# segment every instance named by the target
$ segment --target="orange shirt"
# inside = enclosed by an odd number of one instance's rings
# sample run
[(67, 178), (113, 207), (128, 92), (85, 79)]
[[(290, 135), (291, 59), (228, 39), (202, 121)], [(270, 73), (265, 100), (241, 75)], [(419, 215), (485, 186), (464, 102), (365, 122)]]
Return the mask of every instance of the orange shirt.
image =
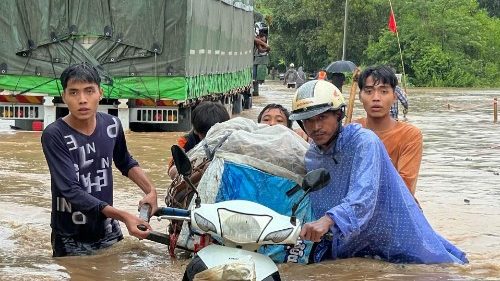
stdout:
[[(395, 127), (389, 130), (376, 132), (374, 131), (384, 144), (393, 164), (405, 182), (408, 188), (413, 195), (415, 194), (417, 181), (422, 157), (423, 147), (423, 140), (421, 131), (416, 127), (408, 123), (398, 121)], [(366, 128), (366, 118), (362, 118), (355, 121)]]

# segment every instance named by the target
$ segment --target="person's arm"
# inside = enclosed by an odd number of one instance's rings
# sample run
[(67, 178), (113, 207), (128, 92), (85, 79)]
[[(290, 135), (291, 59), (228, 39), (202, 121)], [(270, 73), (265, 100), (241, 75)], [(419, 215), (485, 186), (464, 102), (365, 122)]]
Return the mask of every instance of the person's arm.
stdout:
[(325, 215), (317, 220), (310, 223), (304, 224), (301, 230), (300, 237), (305, 240), (309, 240), (315, 242), (319, 242), (323, 236), (325, 234), (334, 226), (334, 222), (329, 215)]
[(268, 51), (270, 50), (270, 46), (265, 42), (262, 40), (258, 38), (254, 38), (254, 41), (259, 49), (259, 51)]
[(70, 152), (65, 143), (63, 134), (54, 128), (49, 128), (44, 131), (41, 138), (42, 147), (49, 169), (52, 183), (65, 199), (73, 206), (87, 216), (91, 217), (95, 217), (99, 216), (102, 209), (109, 204), (96, 198), (81, 187)]
[(135, 166), (129, 170), (127, 177), (132, 180), (135, 184), (139, 186), (144, 193), (146, 194), (144, 198), (139, 202), (139, 207), (146, 203), (150, 204), (152, 208), (152, 214), (156, 211), (158, 207), (157, 200), (157, 194), (156, 190), (154, 186), (146, 175), (144, 171), (139, 166)]
[(122, 174), (126, 176), (139, 186), (146, 195), (139, 203), (139, 207), (140, 206), (145, 203), (149, 203), (152, 207), (153, 214), (157, 208), (157, 196), (155, 188), (144, 172), (139, 166), (138, 162), (133, 159), (128, 150), (126, 143), (125, 136), (120, 122), (118, 128), (118, 132), (116, 142), (113, 153), (113, 157), (116, 167), (120, 170)]
[(357, 146), (352, 166), (352, 170), (345, 172), (350, 174), (349, 190), (345, 198), (341, 200), (341, 204), (334, 207), (325, 213), (336, 223), (331, 228), (334, 235), (338, 235), (344, 239), (348, 239), (359, 234), (365, 228), (368, 221), (372, 218), (375, 208), (380, 185), (381, 167), (384, 154), (385, 148), (379, 138), (370, 131), (366, 131), (370, 136)]
[[(150, 225), (145, 221), (134, 215), (125, 211), (118, 209), (109, 205), (105, 206), (102, 211), (102, 212), (106, 217), (115, 219), (123, 222), (126, 226), (129, 234), (136, 237), (140, 239), (146, 239), (152, 229)], [(144, 225), (147, 229), (144, 231), (138, 228), (139, 225)]]
[(413, 127), (410, 131), (406, 131), (403, 137), (407, 140), (403, 145), (400, 152), (400, 156), (396, 164), (396, 167), (398, 171), (412, 195), (415, 195), (417, 182), (422, 158), (423, 148), (423, 138), (421, 132), (417, 128)]

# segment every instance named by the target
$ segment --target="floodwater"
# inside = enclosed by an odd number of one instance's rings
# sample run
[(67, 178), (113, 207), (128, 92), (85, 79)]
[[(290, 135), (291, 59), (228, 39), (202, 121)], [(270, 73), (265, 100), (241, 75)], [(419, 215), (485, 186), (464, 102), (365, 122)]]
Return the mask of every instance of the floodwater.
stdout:
[[(366, 259), (349, 259), (304, 266), (296, 265), (281, 265), (280, 270), (283, 280), (500, 280), (500, 151), (499, 124), (493, 123), (492, 97), (500, 96), (500, 90), (472, 90), (428, 89), (410, 91), (410, 110), (407, 120), (422, 129), (424, 137), (424, 154), (416, 194), (428, 219), (435, 229), (467, 253), (471, 264), (463, 266), (453, 265), (400, 265)], [(127, 235), (123, 241), (97, 255), (88, 257), (52, 258), (50, 244), (50, 179), (40, 144), (40, 132), (18, 132), (9, 130), (10, 121), (0, 121), (0, 280), (180, 280), (187, 260), (173, 260), (168, 256), (166, 246), (147, 241), (142, 241)], [(170, 156), (169, 148), (182, 133), (132, 133), (127, 134), (128, 148), (157, 186), (161, 205), (169, 181), (164, 173)], [(255, 119), (262, 107), (271, 102), (281, 103), (290, 109), (293, 92), (276, 83), (270, 83), (261, 87), (261, 95), (253, 100), (253, 109), (244, 111), (241, 116)], [(142, 192), (130, 181), (115, 172), (115, 206), (135, 213)], [(157, 231), (165, 228), (164, 222), (153, 221), (152, 225)], [(357, 101), (354, 118), (362, 116), (363, 112)], [(344, 87), (345, 94), (350, 89)]]

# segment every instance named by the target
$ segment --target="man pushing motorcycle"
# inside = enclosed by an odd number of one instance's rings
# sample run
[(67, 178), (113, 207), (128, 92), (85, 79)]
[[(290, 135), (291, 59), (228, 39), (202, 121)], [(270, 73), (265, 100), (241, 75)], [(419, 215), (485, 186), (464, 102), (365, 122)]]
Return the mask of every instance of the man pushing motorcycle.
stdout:
[[(310, 194), (315, 221), (303, 225), (300, 236), (304, 239), (317, 242), (311, 256), (311, 262), (319, 262), (323, 260), (356, 257), (370, 257), (397, 263), (467, 263), (468, 261), (463, 252), (434, 231), (426, 219), (390, 160), (383, 144), (373, 132), (362, 128), (359, 124), (352, 124), (342, 127), (341, 123), (344, 116), (345, 103), (341, 92), (331, 83), (321, 80), (313, 80), (304, 84), (297, 91), (292, 102), (292, 112), (290, 119), (295, 120), (313, 141), (305, 156), (306, 171), (322, 168), (328, 169), (332, 180), (326, 187)], [(333, 235), (333, 240), (321, 239), (329, 230)]]

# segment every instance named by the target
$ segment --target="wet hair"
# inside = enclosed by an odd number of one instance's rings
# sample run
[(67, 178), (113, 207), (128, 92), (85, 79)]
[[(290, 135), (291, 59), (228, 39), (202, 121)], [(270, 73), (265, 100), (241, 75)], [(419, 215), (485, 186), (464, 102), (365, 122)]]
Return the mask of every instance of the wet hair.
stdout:
[(267, 105), (261, 110), (261, 111), (259, 114), (257, 119), (258, 123), (261, 123), (262, 118), (264, 114), (267, 110), (274, 109), (278, 109), (285, 115), (287, 122), (287, 126), (288, 128), (292, 128), (292, 125), (293, 121), (289, 119), (290, 114), (288, 110), (281, 105), (279, 104), (272, 103)]
[(229, 120), (230, 118), (229, 114), (224, 106), (220, 102), (204, 101), (197, 105), (194, 109), (191, 114), (191, 122), (194, 130), (199, 134), (206, 135), (210, 128), (217, 123), (223, 122)]
[(369, 76), (372, 76), (375, 84), (381, 83), (386, 84), (390, 84), (393, 90), (394, 90), (398, 83), (397, 77), (392, 69), (389, 66), (382, 65), (378, 66), (373, 66), (369, 67), (362, 71), (359, 77), (358, 82), (359, 89), (363, 89), (366, 85), (366, 81)]
[(87, 62), (83, 62), (83, 63), (71, 65), (63, 71), (60, 77), (60, 81), (64, 91), (67, 87), (67, 85), (70, 80), (83, 82), (94, 83), (100, 86), (101, 80), (98, 72), (96, 68)]

